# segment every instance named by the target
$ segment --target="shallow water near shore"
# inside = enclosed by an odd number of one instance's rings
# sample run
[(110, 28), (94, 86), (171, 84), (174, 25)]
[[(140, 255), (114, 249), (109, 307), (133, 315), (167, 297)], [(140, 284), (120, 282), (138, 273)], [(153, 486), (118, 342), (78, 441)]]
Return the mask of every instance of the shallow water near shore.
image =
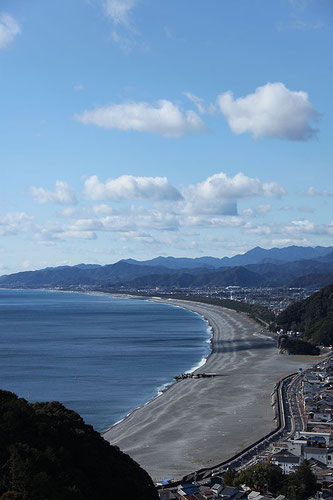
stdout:
[(155, 397), (159, 391), (172, 382), (172, 376), (195, 368), (209, 352), (210, 330), (206, 322), (198, 315), (178, 307), (136, 299), (113, 298), (108, 296), (73, 293), (24, 290), (0, 290), (0, 388), (11, 391), (31, 401), (59, 400), (66, 406), (80, 413), (84, 420), (100, 431), (105, 429), (126, 416), (130, 412)]

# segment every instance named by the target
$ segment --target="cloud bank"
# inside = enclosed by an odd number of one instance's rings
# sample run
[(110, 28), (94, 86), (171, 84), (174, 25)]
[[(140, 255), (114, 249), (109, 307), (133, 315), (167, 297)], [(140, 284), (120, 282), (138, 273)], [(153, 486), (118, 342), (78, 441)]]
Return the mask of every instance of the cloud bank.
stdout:
[(319, 115), (308, 99), (308, 93), (301, 91), (292, 91), (285, 87), (284, 83), (269, 83), (256, 89), (254, 93), (234, 100), (232, 91), (226, 92), (218, 96), (217, 101), (220, 110), (225, 117), (232, 131), (237, 134), (241, 134), (247, 132), (251, 133), (255, 139), (263, 137), (283, 139), (294, 141), (306, 141), (312, 138), (317, 133), (317, 129), (311, 127), (309, 122), (318, 120)]

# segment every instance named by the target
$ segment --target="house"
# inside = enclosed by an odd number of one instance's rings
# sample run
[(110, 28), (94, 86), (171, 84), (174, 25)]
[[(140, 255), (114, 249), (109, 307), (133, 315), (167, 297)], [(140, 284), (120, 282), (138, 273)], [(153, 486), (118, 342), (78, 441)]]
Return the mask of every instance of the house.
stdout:
[(240, 491), (236, 488), (227, 486), (228, 487), (223, 488), (223, 490), (219, 493), (219, 497), (225, 500), (234, 499), (235, 497), (239, 492)]
[(293, 454), (288, 451), (282, 451), (272, 455), (271, 463), (279, 466), (284, 474), (290, 474), (290, 473), (295, 471), (296, 467), (300, 465), (301, 461), (301, 457), (297, 456)]
[(221, 484), (217, 483), (216, 483), (210, 488), (214, 495), (216, 495), (216, 496), (220, 494), (223, 489), (223, 486)]
[(178, 486), (177, 493), (179, 499), (182, 500), (187, 500), (187, 496), (195, 494), (200, 492), (199, 488), (193, 484), (191, 483), (185, 483)]
[(328, 447), (331, 435), (331, 434), (325, 430), (323, 431), (319, 431), (319, 429), (317, 428), (310, 431), (299, 431), (299, 437), (304, 437), (307, 439), (314, 437), (324, 437), (324, 438), (326, 442), (326, 447), (327, 445)]
[(298, 457), (302, 456), (303, 450), (303, 449), (308, 443), (307, 438), (303, 437), (301, 437), (297, 439), (292, 439), (287, 442), (287, 448), (289, 452)]
[(323, 463), (323, 464), (327, 465), (327, 448), (322, 448), (309, 446), (304, 448), (303, 455), (306, 460), (311, 460), (309, 459), (313, 458), (318, 461)]
[(160, 500), (172, 500), (176, 499), (176, 496), (174, 494), (174, 493), (167, 489), (162, 489), (164, 490), (159, 490), (158, 492)]
[(206, 500), (210, 500), (214, 498), (214, 495), (211, 489), (210, 489), (205, 486), (206, 487), (200, 487), (200, 492), (204, 499)]

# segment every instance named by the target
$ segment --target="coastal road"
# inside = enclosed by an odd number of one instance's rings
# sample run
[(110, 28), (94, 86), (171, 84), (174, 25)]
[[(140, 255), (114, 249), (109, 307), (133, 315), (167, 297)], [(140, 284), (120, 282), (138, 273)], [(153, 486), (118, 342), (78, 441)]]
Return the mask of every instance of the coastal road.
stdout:
[(218, 377), (198, 379), (186, 379), (174, 384), (162, 395), (143, 407), (136, 410), (122, 422), (103, 433), (103, 437), (130, 455), (157, 481), (167, 477), (179, 478), (201, 468), (212, 466), (225, 460), (269, 432), (275, 427), (271, 402), (271, 393), (275, 383), (284, 376), (295, 371), (299, 366), (306, 367), (314, 362), (305, 357), (293, 357), (278, 354), (275, 340), (263, 331), (262, 327), (243, 314), (217, 306), (206, 304), (174, 300), (168, 300), (168, 304), (184, 307), (202, 315), (208, 320), (213, 329), (212, 352), (205, 365), (197, 371), (219, 373)]
[(304, 430), (305, 426), (304, 415), (301, 406), (300, 398), (301, 390), (301, 385), (302, 377), (299, 375), (295, 375), (288, 386), (287, 395), (288, 408), (290, 419), (290, 431), (288, 437), (293, 437), (296, 431), (300, 431)]

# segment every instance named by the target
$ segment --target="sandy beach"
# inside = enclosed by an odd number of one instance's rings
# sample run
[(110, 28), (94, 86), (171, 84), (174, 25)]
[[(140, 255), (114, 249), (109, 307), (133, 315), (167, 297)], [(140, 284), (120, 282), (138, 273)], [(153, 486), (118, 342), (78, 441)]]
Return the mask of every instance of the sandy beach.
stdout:
[(198, 313), (205, 317), (213, 328), (212, 352), (204, 366), (196, 371), (201, 372), (213, 372), (219, 375), (213, 378), (183, 380), (174, 384), (163, 394), (144, 406), (136, 410), (124, 420), (104, 433), (103, 437), (136, 460), (151, 476), (155, 481), (168, 477), (177, 478), (200, 468), (221, 462), (275, 428), (274, 415), (271, 403), (271, 393), (276, 381), (301, 367), (312, 366), (319, 359), (314, 357), (280, 355), (276, 347), (276, 341), (269, 336), (261, 326), (244, 315), (231, 310), (212, 305), (168, 299), (167, 303), (183, 307)]

